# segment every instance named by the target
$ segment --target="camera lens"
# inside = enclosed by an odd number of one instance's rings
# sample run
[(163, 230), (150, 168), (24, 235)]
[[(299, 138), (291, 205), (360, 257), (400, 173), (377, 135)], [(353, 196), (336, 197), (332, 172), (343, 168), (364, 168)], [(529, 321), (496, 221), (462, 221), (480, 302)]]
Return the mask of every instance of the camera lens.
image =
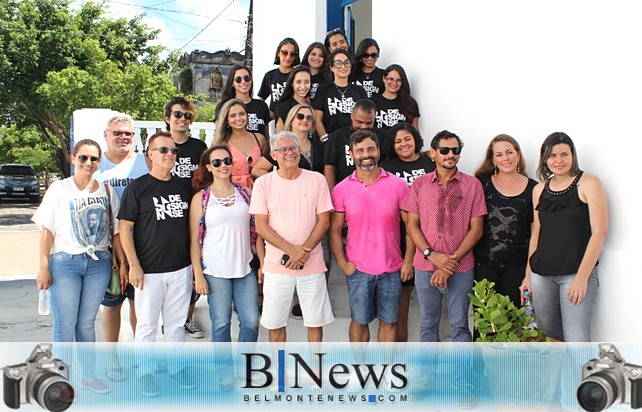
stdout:
[(600, 372), (586, 378), (578, 388), (577, 393), (577, 398), (579, 403), (582, 408), (589, 412), (597, 412), (605, 410), (613, 404), (618, 394), (618, 387), (616, 382), (610, 374)]
[(36, 381), (33, 387), (33, 393), (34, 397), (40, 406), (52, 412), (62, 412), (69, 408), (73, 402), (74, 398), (74, 392), (73, 388), (66, 379), (62, 376), (52, 372), (44, 372)]

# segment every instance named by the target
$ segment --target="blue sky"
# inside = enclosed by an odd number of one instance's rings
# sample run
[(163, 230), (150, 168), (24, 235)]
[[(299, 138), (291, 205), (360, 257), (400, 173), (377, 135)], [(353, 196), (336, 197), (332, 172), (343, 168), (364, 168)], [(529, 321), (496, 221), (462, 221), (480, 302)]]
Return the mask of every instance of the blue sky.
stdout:
[(249, 8), (249, 0), (108, 0), (106, 3), (111, 17), (126, 17), (130, 18), (138, 14), (145, 14), (144, 22), (153, 28), (162, 29), (157, 43), (165, 45), (169, 50), (181, 49), (189, 53), (196, 49), (214, 52), (228, 48), (233, 51), (242, 51), (244, 47), (244, 40), (246, 33)]

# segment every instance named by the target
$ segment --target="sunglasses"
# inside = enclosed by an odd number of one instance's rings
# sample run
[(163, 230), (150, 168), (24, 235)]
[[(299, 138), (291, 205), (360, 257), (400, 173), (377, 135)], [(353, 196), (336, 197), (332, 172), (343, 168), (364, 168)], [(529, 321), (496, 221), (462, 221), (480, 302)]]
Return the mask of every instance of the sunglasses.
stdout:
[(222, 159), (214, 158), (216, 159), (211, 159), (211, 161), (210, 162), (213, 167), (218, 168), (223, 164), (224, 164), (228, 166), (232, 164), (233, 160), (232, 158), (228, 156)]
[(80, 162), (80, 163), (86, 163), (88, 160), (92, 163), (90, 164), (95, 164), (99, 162), (101, 158), (94, 156), (82, 155), (78, 155), (77, 158)]
[(186, 120), (190, 120), (192, 119), (194, 115), (193, 114), (188, 112), (175, 111), (171, 113), (178, 119), (180, 119), (184, 116)]
[(233, 80), (237, 83), (241, 83), (242, 81), (249, 82), (253, 79), (252, 78), (250, 75), (246, 75), (242, 76), (236, 76)]
[(364, 53), (362, 57), (364, 59), (370, 58), (375, 59), (379, 57), (379, 54), (375, 52), (376, 53)]
[(339, 33), (343, 34), (343, 30), (340, 28), (336, 28), (331, 30), (326, 33), (326, 36), (328, 36)]
[(129, 138), (133, 136), (133, 132), (125, 131), (120, 131), (108, 130), (116, 137), (124, 136)]
[(169, 151), (173, 155), (177, 155), (179, 151), (179, 147), (173, 147), (159, 146), (159, 147), (148, 149), (152, 151), (157, 151), (164, 155), (168, 153)]
[(302, 113), (297, 113), (296, 115), (296, 119), (301, 120), (308, 120), (306, 121), (311, 122), (315, 120), (315, 117), (312, 115), (305, 115)]
[(298, 146), (291, 146), (289, 147), (284, 147), (276, 149), (274, 150), (277, 152), (282, 155), (286, 155), (287, 153), (291, 151), (294, 154), (299, 153), (300, 149)]
[(402, 84), (403, 82), (403, 80), (401, 79), (397, 79), (390, 77), (386, 77), (385, 79), (387, 83), (394, 84)]
[(344, 66), (348, 68), (351, 67), (351, 62), (349, 59), (344, 61), (336, 60), (333, 62), (333, 66), (337, 68), (342, 68), (340, 67)]
[(296, 51), (288, 52), (290, 51), (284, 50), (280, 50), (280, 54), (285, 57), (289, 56), (293, 57), (297, 57), (299, 53)]
[(461, 153), (462, 149), (462, 147), (438, 147), (437, 149), (441, 155), (446, 155), (451, 151), (452, 151), (454, 155), (458, 155)]

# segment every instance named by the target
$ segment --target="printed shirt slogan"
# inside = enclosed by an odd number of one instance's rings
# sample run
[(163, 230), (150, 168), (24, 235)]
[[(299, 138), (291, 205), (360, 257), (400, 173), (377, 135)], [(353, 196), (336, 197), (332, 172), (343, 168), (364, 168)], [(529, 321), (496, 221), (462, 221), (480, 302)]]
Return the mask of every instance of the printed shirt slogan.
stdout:
[(157, 197), (153, 197), (154, 206), (155, 208), (157, 221), (164, 220), (167, 218), (182, 218), (185, 216), (185, 212), (188, 208), (188, 202), (182, 200), (181, 195), (178, 194), (174, 195), (170, 195), (166, 198), (163, 196)]
[(198, 164), (192, 164), (191, 158), (187, 157), (178, 158), (173, 170), (172, 169), (172, 174), (176, 176), (184, 179), (188, 179), (192, 177), (193, 172), (198, 168)]

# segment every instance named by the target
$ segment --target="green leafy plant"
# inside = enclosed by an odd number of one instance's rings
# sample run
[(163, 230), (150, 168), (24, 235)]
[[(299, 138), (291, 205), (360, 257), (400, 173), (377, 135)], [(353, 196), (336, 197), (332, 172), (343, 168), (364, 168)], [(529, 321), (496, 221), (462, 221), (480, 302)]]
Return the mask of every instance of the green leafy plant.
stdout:
[(495, 283), (484, 279), (480, 282), (475, 281), (472, 291), (469, 295), (473, 308), (472, 316), (474, 320), (474, 326), (480, 335), (475, 342), (535, 342), (546, 341), (545, 332), (538, 329), (529, 329), (528, 326), (532, 318), (524, 313), (525, 309), (516, 307), (507, 296), (497, 293), (494, 289)]

